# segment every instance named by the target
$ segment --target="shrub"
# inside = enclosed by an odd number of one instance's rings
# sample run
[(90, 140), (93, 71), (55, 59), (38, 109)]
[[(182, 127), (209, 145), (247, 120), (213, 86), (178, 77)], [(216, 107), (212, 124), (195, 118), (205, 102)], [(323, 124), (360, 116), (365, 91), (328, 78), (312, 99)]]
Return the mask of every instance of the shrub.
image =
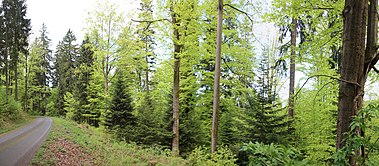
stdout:
[(306, 161), (303, 161), (303, 156), (300, 151), (297, 150), (293, 148), (286, 148), (286, 147), (282, 145), (268, 144), (268, 145), (261, 143), (257, 143), (259, 142), (254, 143), (250, 142), (250, 143), (243, 144), (245, 145), (241, 148), (241, 153), (248, 158), (246, 162), (246, 158), (241, 161), (240, 160), (240, 165), (252, 165), (256, 166), (267, 165), (306, 165)]
[(215, 166), (235, 166), (236, 159), (235, 156), (230, 150), (227, 146), (220, 146), (215, 154), (211, 154), (209, 149), (203, 146), (199, 147), (192, 151), (188, 158), (190, 165), (197, 166), (206, 166), (210, 165)]

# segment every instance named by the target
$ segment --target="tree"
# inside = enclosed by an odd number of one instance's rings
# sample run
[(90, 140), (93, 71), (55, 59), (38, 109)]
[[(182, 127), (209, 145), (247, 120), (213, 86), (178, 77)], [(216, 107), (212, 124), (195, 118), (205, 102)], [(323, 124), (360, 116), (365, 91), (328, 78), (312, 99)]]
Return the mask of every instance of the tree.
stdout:
[[(94, 59), (93, 55), (94, 53), (92, 50), (92, 46), (89, 37), (87, 36), (83, 41), (81, 45), (79, 50), (78, 57), (76, 57), (76, 71), (75, 69), (76, 84), (74, 92), (74, 96), (78, 99), (79, 103), (79, 107), (78, 108), (83, 117), (90, 116), (90, 110), (87, 109), (89, 102), (88, 100), (89, 94), (90, 79), (94, 69), (93, 67), (94, 63)], [(85, 120), (83, 118), (79, 120), (81, 121)], [(87, 118), (87, 123), (90, 123), (88, 119)]]
[(49, 97), (50, 90), (49, 85), (50, 79), (52, 75), (51, 72), (52, 68), (50, 64), (52, 61), (52, 52), (49, 48), (51, 42), (47, 35), (48, 35), (47, 26), (43, 24), (38, 37), (34, 41), (31, 46), (29, 53), (25, 55), (25, 92), (24, 96), (25, 108), (27, 108), (30, 99), (32, 103), (32, 109), (34, 112), (38, 112), (42, 115), (45, 115), (46, 111), (47, 102), (47, 98)]
[(217, 37), (216, 42), (217, 40), (216, 53), (215, 67), (214, 86), (214, 93), (213, 106), (212, 127), (212, 145), (211, 152), (215, 154), (217, 146), (218, 128), (218, 122), (220, 98), (220, 76), (221, 56), (222, 36), (222, 25), (223, 19), (222, 21), (223, 9), (223, 0), (218, 0), (218, 16), (217, 33)]
[(171, 15), (172, 19), (171, 21), (173, 26), (173, 30), (174, 52), (174, 67), (173, 88), (173, 132), (172, 149), (174, 157), (179, 155), (179, 105), (180, 81), (180, 54), (182, 50), (182, 46), (179, 42), (180, 40), (180, 36), (181, 36), (178, 29), (180, 25), (180, 23), (178, 19), (177, 11), (174, 10), (175, 8), (174, 4), (171, 4)]
[(97, 9), (92, 12), (87, 19), (88, 28), (88, 32), (91, 39), (95, 46), (94, 49), (94, 54), (101, 62), (101, 70), (103, 75), (104, 85), (104, 91), (105, 95), (108, 95), (109, 84), (111, 71), (113, 70), (115, 66), (113, 62), (117, 59), (116, 54), (118, 49), (117, 44), (118, 39), (123, 27), (123, 19), (124, 19), (122, 14), (117, 13), (117, 9), (116, 4), (113, 4), (108, 1), (103, 3), (99, 3)]
[(296, 68), (295, 70), (296, 60), (296, 47), (297, 29), (297, 20), (294, 16), (292, 19), (291, 28), (291, 46), (290, 65), (290, 74), (289, 91), (288, 110), (288, 116), (291, 118), (293, 118), (294, 114), (294, 99), (295, 81), (295, 74)]
[(77, 81), (74, 74), (77, 64), (76, 65), (76, 60), (78, 53), (78, 48), (76, 43), (75, 45), (76, 38), (72, 31), (68, 30), (62, 41), (61, 40), (57, 46), (56, 57), (55, 65), (54, 65), (56, 72), (56, 77), (58, 84), (58, 100), (56, 101), (56, 105), (58, 112), (59, 115), (65, 115), (64, 106), (64, 98), (63, 98), (66, 93), (69, 92), (72, 94), (75, 88), (76, 82)]
[(116, 81), (115, 81), (113, 90), (110, 109), (106, 113), (105, 120), (105, 124), (110, 130), (114, 130), (120, 138), (129, 141), (137, 141), (133, 139), (134, 135), (133, 129), (136, 124), (136, 119), (133, 113), (134, 109), (131, 96), (129, 91), (130, 91), (127, 84), (129, 83), (126, 80), (124, 71), (121, 69), (117, 69)]
[[(30, 19), (26, 19), (26, 11), (27, 9), (25, 0), (5, 0), (1, 3), (3, 4), (4, 15), (5, 21), (4, 21), (6, 32), (6, 48), (7, 50), (5, 54), (9, 53), (12, 64), (8, 67), (13, 70), (15, 86), (15, 100), (18, 101), (18, 71), (18, 64), (20, 60), (19, 54), (27, 54), (28, 40), (29, 34), (31, 29), (30, 24)], [(9, 72), (7, 68), (5, 72)], [(7, 85), (10, 82), (6, 82)], [(6, 69), (8, 66), (6, 64)]]
[[(376, 67), (375, 66), (379, 59), (379, 55), (377, 52), (377, 36), (378, 26), (377, 7), (378, 3), (377, 0), (365, 0), (361, 1), (347, 0), (345, 2), (345, 7), (343, 11), (344, 22), (343, 27), (343, 43), (341, 75), (341, 79), (339, 87), (338, 110), (337, 133), (337, 138), (336, 145), (337, 149), (341, 149), (344, 145), (345, 133), (349, 131), (351, 122), (354, 117), (362, 107), (365, 83), (369, 72)], [(365, 158), (365, 150), (363, 145), (362, 148), (356, 152), (356, 156), (350, 156), (350, 165), (356, 165), (357, 157), (361, 157)], [(356, 130), (358, 134), (364, 136), (364, 134), (357, 128)]]

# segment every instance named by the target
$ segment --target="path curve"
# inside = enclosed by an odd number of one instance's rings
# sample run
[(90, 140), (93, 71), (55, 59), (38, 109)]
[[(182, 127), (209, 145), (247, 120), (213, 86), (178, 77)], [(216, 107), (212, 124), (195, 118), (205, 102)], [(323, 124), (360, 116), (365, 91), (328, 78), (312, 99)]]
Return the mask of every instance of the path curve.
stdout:
[(0, 135), (0, 166), (23, 166), (28, 165), (30, 161), (34, 156), (34, 155), (37, 150), (45, 140), (51, 128), (52, 124), (52, 119), (45, 117), (38, 117), (35, 121), (23, 127), (19, 128), (4, 135)]

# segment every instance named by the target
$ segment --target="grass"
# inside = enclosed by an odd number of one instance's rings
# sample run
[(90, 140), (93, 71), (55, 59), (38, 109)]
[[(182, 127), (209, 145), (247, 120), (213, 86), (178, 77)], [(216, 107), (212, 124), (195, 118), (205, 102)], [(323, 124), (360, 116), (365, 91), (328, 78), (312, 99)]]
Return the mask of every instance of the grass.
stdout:
[[(46, 141), (37, 152), (31, 163), (33, 165), (55, 165), (58, 160), (56, 156), (60, 156), (52, 154), (54, 150), (50, 148), (59, 141), (66, 140), (72, 142), (83, 150), (84, 155), (91, 160), (92, 164), (88, 165), (135, 165), (139, 166), (150, 165), (170, 165), (174, 166), (186, 165), (187, 163), (184, 159), (171, 156), (171, 151), (166, 150), (162, 150), (158, 148), (143, 148), (137, 145), (114, 140), (100, 129), (91, 127), (92, 126), (78, 124), (74, 122), (59, 118), (53, 118), (53, 126)], [(56, 152), (54, 153), (68, 153), (69, 150), (60, 148), (55, 150)]]
[(26, 114), (22, 114), (20, 117), (13, 121), (10, 120), (6, 121), (2, 121), (0, 124), (0, 135), (1, 135), (8, 132), (18, 128), (27, 124), (30, 123), (35, 120), (35, 117), (30, 116)]

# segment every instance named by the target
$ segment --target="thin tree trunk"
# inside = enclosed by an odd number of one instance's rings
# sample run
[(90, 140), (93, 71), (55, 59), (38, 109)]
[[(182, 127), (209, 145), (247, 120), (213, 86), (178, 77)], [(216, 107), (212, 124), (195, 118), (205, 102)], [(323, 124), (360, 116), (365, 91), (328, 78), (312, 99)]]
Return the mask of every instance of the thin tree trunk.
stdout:
[(28, 57), (26, 53), (25, 56), (25, 90), (24, 94), (25, 92), (24, 97), (24, 111), (27, 112), (28, 112), (27, 108), (28, 100), (28, 75), (29, 77), (28, 68)]
[(291, 47), (290, 66), (290, 73), (289, 92), (288, 111), (288, 115), (291, 119), (292, 118), (294, 117), (294, 98), (295, 80), (295, 67), (296, 61), (295, 63), (296, 55), (296, 46), (297, 28), (297, 20), (296, 18), (292, 18), (291, 29)]
[(223, 0), (218, 0), (218, 21), (217, 28), (216, 49), (216, 59), (215, 63), (214, 84), (214, 91), (213, 106), (212, 127), (211, 147), (211, 151), (212, 153), (216, 152), (217, 148), (218, 134), (218, 121), (220, 105), (220, 84), (221, 66), (221, 59), (222, 39), (222, 29), (223, 9)]
[(179, 22), (176, 17), (177, 17), (174, 10), (173, 12), (173, 8), (171, 5), (172, 19), (172, 23), (174, 27), (173, 33), (174, 37), (174, 67), (173, 98), (173, 135), (172, 146), (173, 156), (179, 156), (179, 105), (180, 81), (180, 54), (182, 47), (182, 46), (178, 44), (180, 37), (179, 30), (178, 32), (177, 26), (179, 26)]
[[(146, 92), (149, 93), (149, 68), (148, 55), (146, 55), (145, 58), (147, 66), (146, 67), (146, 72), (145, 70), (146, 74), (145, 73), (146, 76), (146, 83), (145, 84), (146, 88)], [(146, 54), (148, 50), (147, 49), (147, 48), (148, 47), (146, 43)]]
[(5, 50), (5, 56), (4, 60), (5, 64), (5, 74), (6, 80), (5, 84), (6, 88), (6, 103), (8, 103), (9, 91), (9, 73), (8, 69), (9, 71), (8, 56), (8, 45), (6, 45)]
[(15, 81), (15, 101), (18, 101), (18, 52), (15, 52), (16, 56), (15, 54), (15, 65), (14, 63), (15, 67), (14, 72), (16, 73), (14, 73), (15, 75), (15, 79), (14, 77)]

